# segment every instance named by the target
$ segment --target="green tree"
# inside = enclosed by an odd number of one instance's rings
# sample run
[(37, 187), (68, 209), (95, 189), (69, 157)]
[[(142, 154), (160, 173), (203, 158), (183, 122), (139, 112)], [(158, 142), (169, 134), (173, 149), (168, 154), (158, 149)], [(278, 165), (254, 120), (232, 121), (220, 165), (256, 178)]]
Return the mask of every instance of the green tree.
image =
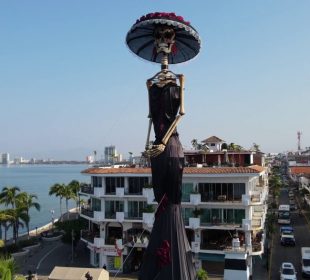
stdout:
[(80, 197), (79, 193), (81, 189), (81, 185), (79, 181), (75, 180), (73, 180), (68, 184), (71, 189), (73, 194), (74, 194), (73, 198), (76, 202), (76, 206), (78, 210), (80, 206)]
[(4, 242), (6, 245), (7, 237), (7, 231), (9, 227), (9, 226), (12, 222), (14, 220), (12, 216), (10, 215), (9, 214), (7, 209), (3, 210), (0, 210), (0, 218), (1, 236), (2, 239), (2, 227), (4, 227)]
[(16, 201), (20, 192), (20, 188), (16, 186), (12, 187), (10, 186), (6, 186), (8, 187), (3, 187), (3, 188), (0, 194), (0, 203), (5, 205), (6, 206), (11, 205), (13, 209), (16, 205)]
[(6, 186), (8, 187), (3, 187), (3, 188), (0, 194), (0, 203), (4, 204), (6, 206), (12, 205), (12, 209), (6, 209), (10, 212), (9, 213), (13, 218), (10, 225), (12, 226), (13, 230), (13, 238), (15, 243), (17, 242), (19, 226), (23, 226), (23, 224), (19, 221), (21, 220), (25, 221), (27, 219), (24, 214), (24, 209), (19, 205), (17, 205), (23, 194), (23, 193), (20, 192), (20, 188), (16, 186), (12, 187), (13, 186)]
[(28, 239), (29, 237), (29, 227), (30, 217), (29, 212), (31, 208), (35, 208), (38, 211), (40, 211), (41, 207), (39, 203), (36, 201), (34, 200), (38, 200), (38, 199), (37, 195), (33, 194), (28, 194), (27, 192), (23, 192), (20, 196), (20, 199), (17, 200), (17, 204), (20, 208), (24, 208), (25, 212), (28, 217), (25, 221), (26, 226), (28, 235)]
[(254, 143), (253, 144), (251, 149), (256, 152), (260, 152), (260, 146), (258, 144)]
[(59, 197), (60, 201), (60, 214), (62, 218), (62, 200), (64, 197), (65, 184), (61, 184), (57, 183), (51, 186), (49, 191), (49, 195), (56, 195), (54, 196)]
[(66, 206), (67, 217), (69, 220), (69, 212), (68, 203), (70, 199), (75, 199), (75, 194), (72, 189), (70, 185), (65, 185), (63, 192), (63, 197), (65, 198)]

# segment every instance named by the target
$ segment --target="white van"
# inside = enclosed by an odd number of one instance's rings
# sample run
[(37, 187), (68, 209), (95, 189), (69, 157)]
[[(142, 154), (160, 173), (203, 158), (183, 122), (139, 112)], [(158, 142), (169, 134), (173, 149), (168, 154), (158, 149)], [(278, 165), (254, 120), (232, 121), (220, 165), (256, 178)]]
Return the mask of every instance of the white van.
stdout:
[(301, 250), (301, 256), (302, 272), (302, 276), (305, 277), (310, 277), (310, 247), (302, 247)]

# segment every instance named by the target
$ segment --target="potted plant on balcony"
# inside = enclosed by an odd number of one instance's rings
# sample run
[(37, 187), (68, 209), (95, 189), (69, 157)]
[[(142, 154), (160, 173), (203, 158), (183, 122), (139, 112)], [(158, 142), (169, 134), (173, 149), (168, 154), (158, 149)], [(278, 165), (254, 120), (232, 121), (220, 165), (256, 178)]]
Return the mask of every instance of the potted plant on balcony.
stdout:
[(202, 213), (203, 212), (202, 209), (195, 208), (192, 213), (193, 213), (194, 217), (190, 217), (189, 220), (189, 226), (194, 229), (195, 229), (199, 228), (200, 224), (200, 216)]

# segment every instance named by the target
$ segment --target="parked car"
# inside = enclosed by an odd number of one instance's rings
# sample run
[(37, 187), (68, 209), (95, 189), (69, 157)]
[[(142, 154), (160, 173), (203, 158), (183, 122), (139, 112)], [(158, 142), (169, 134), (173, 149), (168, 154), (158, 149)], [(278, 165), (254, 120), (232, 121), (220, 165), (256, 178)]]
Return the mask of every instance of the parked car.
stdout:
[(280, 241), (281, 245), (286, 246), (294, 246), (296, 245), (295, 238), (293, 234), (290, 234), (282, 233)]
[(283, 280), (297, 280), (296, 274), (297, 274), (295, 269), (292, 263), (286, 262), (285, 262), (281, 264), (280, 271), (280, 279)]

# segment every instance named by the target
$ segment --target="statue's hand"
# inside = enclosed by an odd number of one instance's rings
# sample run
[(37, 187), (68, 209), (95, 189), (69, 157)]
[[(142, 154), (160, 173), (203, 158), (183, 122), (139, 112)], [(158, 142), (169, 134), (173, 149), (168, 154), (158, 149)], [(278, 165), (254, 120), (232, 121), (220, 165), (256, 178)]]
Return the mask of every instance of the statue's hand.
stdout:
[(166, 146), (164, 144), (160, 144), (158, 145), (153, 145), (152, 148), (146, 151), (150, 157), (156, 157), (164, 151)]

